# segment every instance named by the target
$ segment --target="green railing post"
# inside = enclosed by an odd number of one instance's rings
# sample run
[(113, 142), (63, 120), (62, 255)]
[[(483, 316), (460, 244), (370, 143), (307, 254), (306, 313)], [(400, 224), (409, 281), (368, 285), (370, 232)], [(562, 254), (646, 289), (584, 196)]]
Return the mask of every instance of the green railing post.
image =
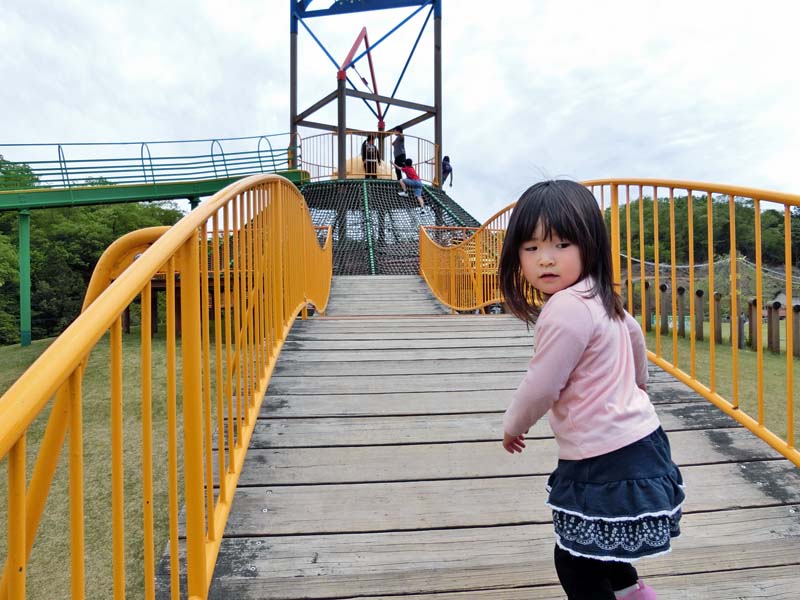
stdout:
[(370, 266), (370, 273), (374, 276), (376, 273), (376, 268), (372, 235), (372, 225), (368, 199), (367, 183), (365, 180), (362, 185), (363, 196), (365, 216), (365, 222), (366, 234), (368, 245), (368, 251)]
[(31, 296), (30, 243), (30, 214), (28, 210), (20, 210), (19, 215), (19, 246), (18, 250), (19, 262), (20, 313), (20, 336), (21, 346), (29, 346), (31, 342)]

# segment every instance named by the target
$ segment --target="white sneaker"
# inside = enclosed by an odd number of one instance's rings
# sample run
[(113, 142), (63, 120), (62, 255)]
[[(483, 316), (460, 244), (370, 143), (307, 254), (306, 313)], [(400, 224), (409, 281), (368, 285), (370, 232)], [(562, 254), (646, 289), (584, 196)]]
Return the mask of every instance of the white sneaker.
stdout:
[(403, 191), (399, 191), (401, 192), (398, 192), (398, 195), (402, 197), (407, 197), (407, 193)]

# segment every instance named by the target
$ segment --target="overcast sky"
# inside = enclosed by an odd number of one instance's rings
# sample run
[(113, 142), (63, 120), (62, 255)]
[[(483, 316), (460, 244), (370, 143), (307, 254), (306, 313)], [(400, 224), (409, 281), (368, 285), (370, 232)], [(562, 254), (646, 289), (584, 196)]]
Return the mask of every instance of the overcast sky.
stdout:
[[(794, 0), (717, 0), (667, 1), (528, 0), (512, 1), (443, 0), (443, 153), (451, 156), (456, 177), (450, 195), (481, 221), (517, 198), (528, 185), (547, 176), (572, 178), (649, 177), (710, 181), (800, 194), (800, 4)], [(104, 142), (223, 138), (283, 133), (289, 129), (289, 0), (160, 0), (76, 1), (4, 0), (0, 24), (0, 143)], [(343, 59), (363, 25), (372, 44), (414, 10), (398, 9), (306, 21), (338, 62)], [(335, 89), (335, 68), (304, 30), (300, 30), (300, 111)], [(422, 24), (426, 9), (373, 51), (380, 93), (389, 95)], [(396, 95), (400, 98), (433, 105), (433, 29), (430, 23)], [(348, 126), (374, 130), (377, 121), (358, 100), (348, 103)], [(389, 127), (417, 114), (392, 107), (386, 120)], [(406, 132), (433, 139), (432, 120)], [(334, 120), (334, 114), (322, 112), (311, 120)], [(317, 0), (313, 6), (325, 7), (332, 0)]]

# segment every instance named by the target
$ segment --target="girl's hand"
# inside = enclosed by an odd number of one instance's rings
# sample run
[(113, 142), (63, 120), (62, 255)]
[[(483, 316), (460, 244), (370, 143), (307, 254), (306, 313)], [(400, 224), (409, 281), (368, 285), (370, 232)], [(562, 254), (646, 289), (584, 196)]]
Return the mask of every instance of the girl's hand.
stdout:
[(524, 437), (523, 433), (517, 436), (512, 436), (506, 432), (504, 432), (504, 438), (502, 443), (505, 450), (512, 454), (516, 452), (521, 453), (525, 447)]

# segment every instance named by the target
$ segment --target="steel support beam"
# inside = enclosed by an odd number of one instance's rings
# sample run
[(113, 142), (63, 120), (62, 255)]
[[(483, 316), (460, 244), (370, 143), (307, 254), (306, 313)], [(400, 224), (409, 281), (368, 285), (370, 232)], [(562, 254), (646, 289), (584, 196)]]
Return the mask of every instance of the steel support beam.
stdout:
[(435, 170), (436, 174), (436, 180), (441, 186), (442, 178), (441, 156), (443, 140), (442, 139), (442, 62), (441, 50), (442, 48), (441, 25), (441, 0), (439, 0), (439, 5), (434, 16), (434, 96), (435, 128), (436, 160)]
[(411, 109), (422, 111), (434, 111), (435, 107), (418, 103), (411, 102), (390, 97), (347, 88), (346, 93), (348, 96), (381, 102), (388, 104), (395, 105)]
[(297, 77), (298, 72), (297, 57), (297, 18), (292, 12), (291, 21), (290, 44), (290, 145), (289, 168), (293, 169), (297, 168), (297, 154), (299, 150), (297, 103), (298, 102), (297, 89), (298, 84)]
[(19, 262), (20, 313), (20, 340), (22, 346), (29, 346), (32, 340), (31, 325), (31, 280), (30, 227), (30, 212), (22, 209), (19, 213), (19, 246), (18, 250)]
[(342, 77), (337, 80), (338, 88), (338, 119), (337, 128), (338, 138), (337, 142), (338, 152), (338, 180), (346, 180), (346, 101), (347, 97), (346, 92), (346, 79)]

